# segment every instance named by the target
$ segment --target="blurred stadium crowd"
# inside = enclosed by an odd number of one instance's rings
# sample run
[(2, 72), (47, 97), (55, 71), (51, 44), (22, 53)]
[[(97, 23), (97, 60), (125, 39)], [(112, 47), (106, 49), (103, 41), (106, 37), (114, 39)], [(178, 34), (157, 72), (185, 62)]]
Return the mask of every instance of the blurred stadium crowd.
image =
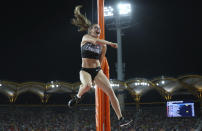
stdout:
[[(95, 111), (93, 107), (79, 108), (71, 110), (64, 106), (22, 106), (9, 105), (5, 106), (0, 106), (0, 131), (96, 131), (95, 127)], [(200, 122), (202, 121), (201, 117), (183, 118), (168, 118), (166, 115), (166, 111), (162, 105), (158, 107), (148, 107), (142, 108), (138, 111), (134, 108), (125, 108), (124, 114), (126, 117), (135, 120), (131, 128), (126, 131), (196, 131), (202, 123)], [(117, 119), (113, 111), (111, 111), (111, 131), (122, 131), (118, 127)]]

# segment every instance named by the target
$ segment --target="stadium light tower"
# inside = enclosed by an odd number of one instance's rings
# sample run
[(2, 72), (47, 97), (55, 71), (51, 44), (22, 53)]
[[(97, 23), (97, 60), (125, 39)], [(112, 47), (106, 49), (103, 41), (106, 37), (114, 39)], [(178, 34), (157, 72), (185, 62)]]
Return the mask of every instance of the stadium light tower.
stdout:
[[(117, 42), (118, 46), (117, 53), (117, 80), (119, 80), (123, 81), (124, 79), (123, 65), (122, 58), (122, 42), (121, 37), (122, 33), (122, 29), (125, 29), (131, 27), (129, 25), (130, 20), (131, 8), (131, 4), (129, 3), (124, 2), (120, 2), (115, 6), (114, 7), (110, 6), (106, 6), (104, 9), (104, 14), (106, 22), (106, 26), (107, 24), (109, 27), (109, 29), (116, 30), (117, 34)], [(108, 20), (110, 21), (107, 21)]]

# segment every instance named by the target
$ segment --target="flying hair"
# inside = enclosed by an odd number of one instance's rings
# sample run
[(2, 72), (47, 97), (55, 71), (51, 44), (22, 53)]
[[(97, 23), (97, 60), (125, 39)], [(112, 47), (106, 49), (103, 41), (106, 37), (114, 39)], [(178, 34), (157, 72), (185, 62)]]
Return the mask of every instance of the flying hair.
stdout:
[(74, 11), (74, 15), (75, 19), (74, 17), (71, 21), (72, 24), (80, 28), (78, 30), (79, 32), (83, 31), (87, 31), (89, 28), (90, 27), (92, 26), (91, 21), (87, 19), (87, 17), (82, 14), (81, 15), (80, 9), (82, 6), (83, 5), (79, 5), (75, 7)]

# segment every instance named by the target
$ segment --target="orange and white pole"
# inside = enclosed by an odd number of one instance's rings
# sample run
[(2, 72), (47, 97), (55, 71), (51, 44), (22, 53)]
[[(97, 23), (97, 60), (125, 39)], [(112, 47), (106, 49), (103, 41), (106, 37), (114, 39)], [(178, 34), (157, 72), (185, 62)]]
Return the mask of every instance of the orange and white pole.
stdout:
[[(95, 93), (96, 99), (96, 131), (111, 131), (110, 118), (110, 104), (108, 96), (103, 92), (101, 88), (96, 87)], [(98, 23), (100, 26), (101, 30), (100, 39), (105, 39), (104, 19), (104, 0), (97, 0), (98, 18)], [(109, 80), (109, 66), (106, 57), (104, 57), (103, 61), (101, 66), (103, 71), (108, 78)]]

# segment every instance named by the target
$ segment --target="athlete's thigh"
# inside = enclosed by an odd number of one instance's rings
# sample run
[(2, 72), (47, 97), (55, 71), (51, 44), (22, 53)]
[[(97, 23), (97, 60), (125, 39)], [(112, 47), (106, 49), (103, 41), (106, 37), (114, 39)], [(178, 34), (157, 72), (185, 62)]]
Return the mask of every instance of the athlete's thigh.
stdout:
[(110, 87), (110, 83), (108, 79), (105, 74), (104, 74), (102, 70), (100, 70), (94, 80), (95, 84), (100, 88), (102, 88), (104, 92), (109, 92), (107, 91), (112, 90), (111, 85)]
[(81, 70), (80, 73), (80, 80), (82, 84), (83, 85), (87, 85), (92, 86), (92, 80), (91, 76), (88, 72)]

